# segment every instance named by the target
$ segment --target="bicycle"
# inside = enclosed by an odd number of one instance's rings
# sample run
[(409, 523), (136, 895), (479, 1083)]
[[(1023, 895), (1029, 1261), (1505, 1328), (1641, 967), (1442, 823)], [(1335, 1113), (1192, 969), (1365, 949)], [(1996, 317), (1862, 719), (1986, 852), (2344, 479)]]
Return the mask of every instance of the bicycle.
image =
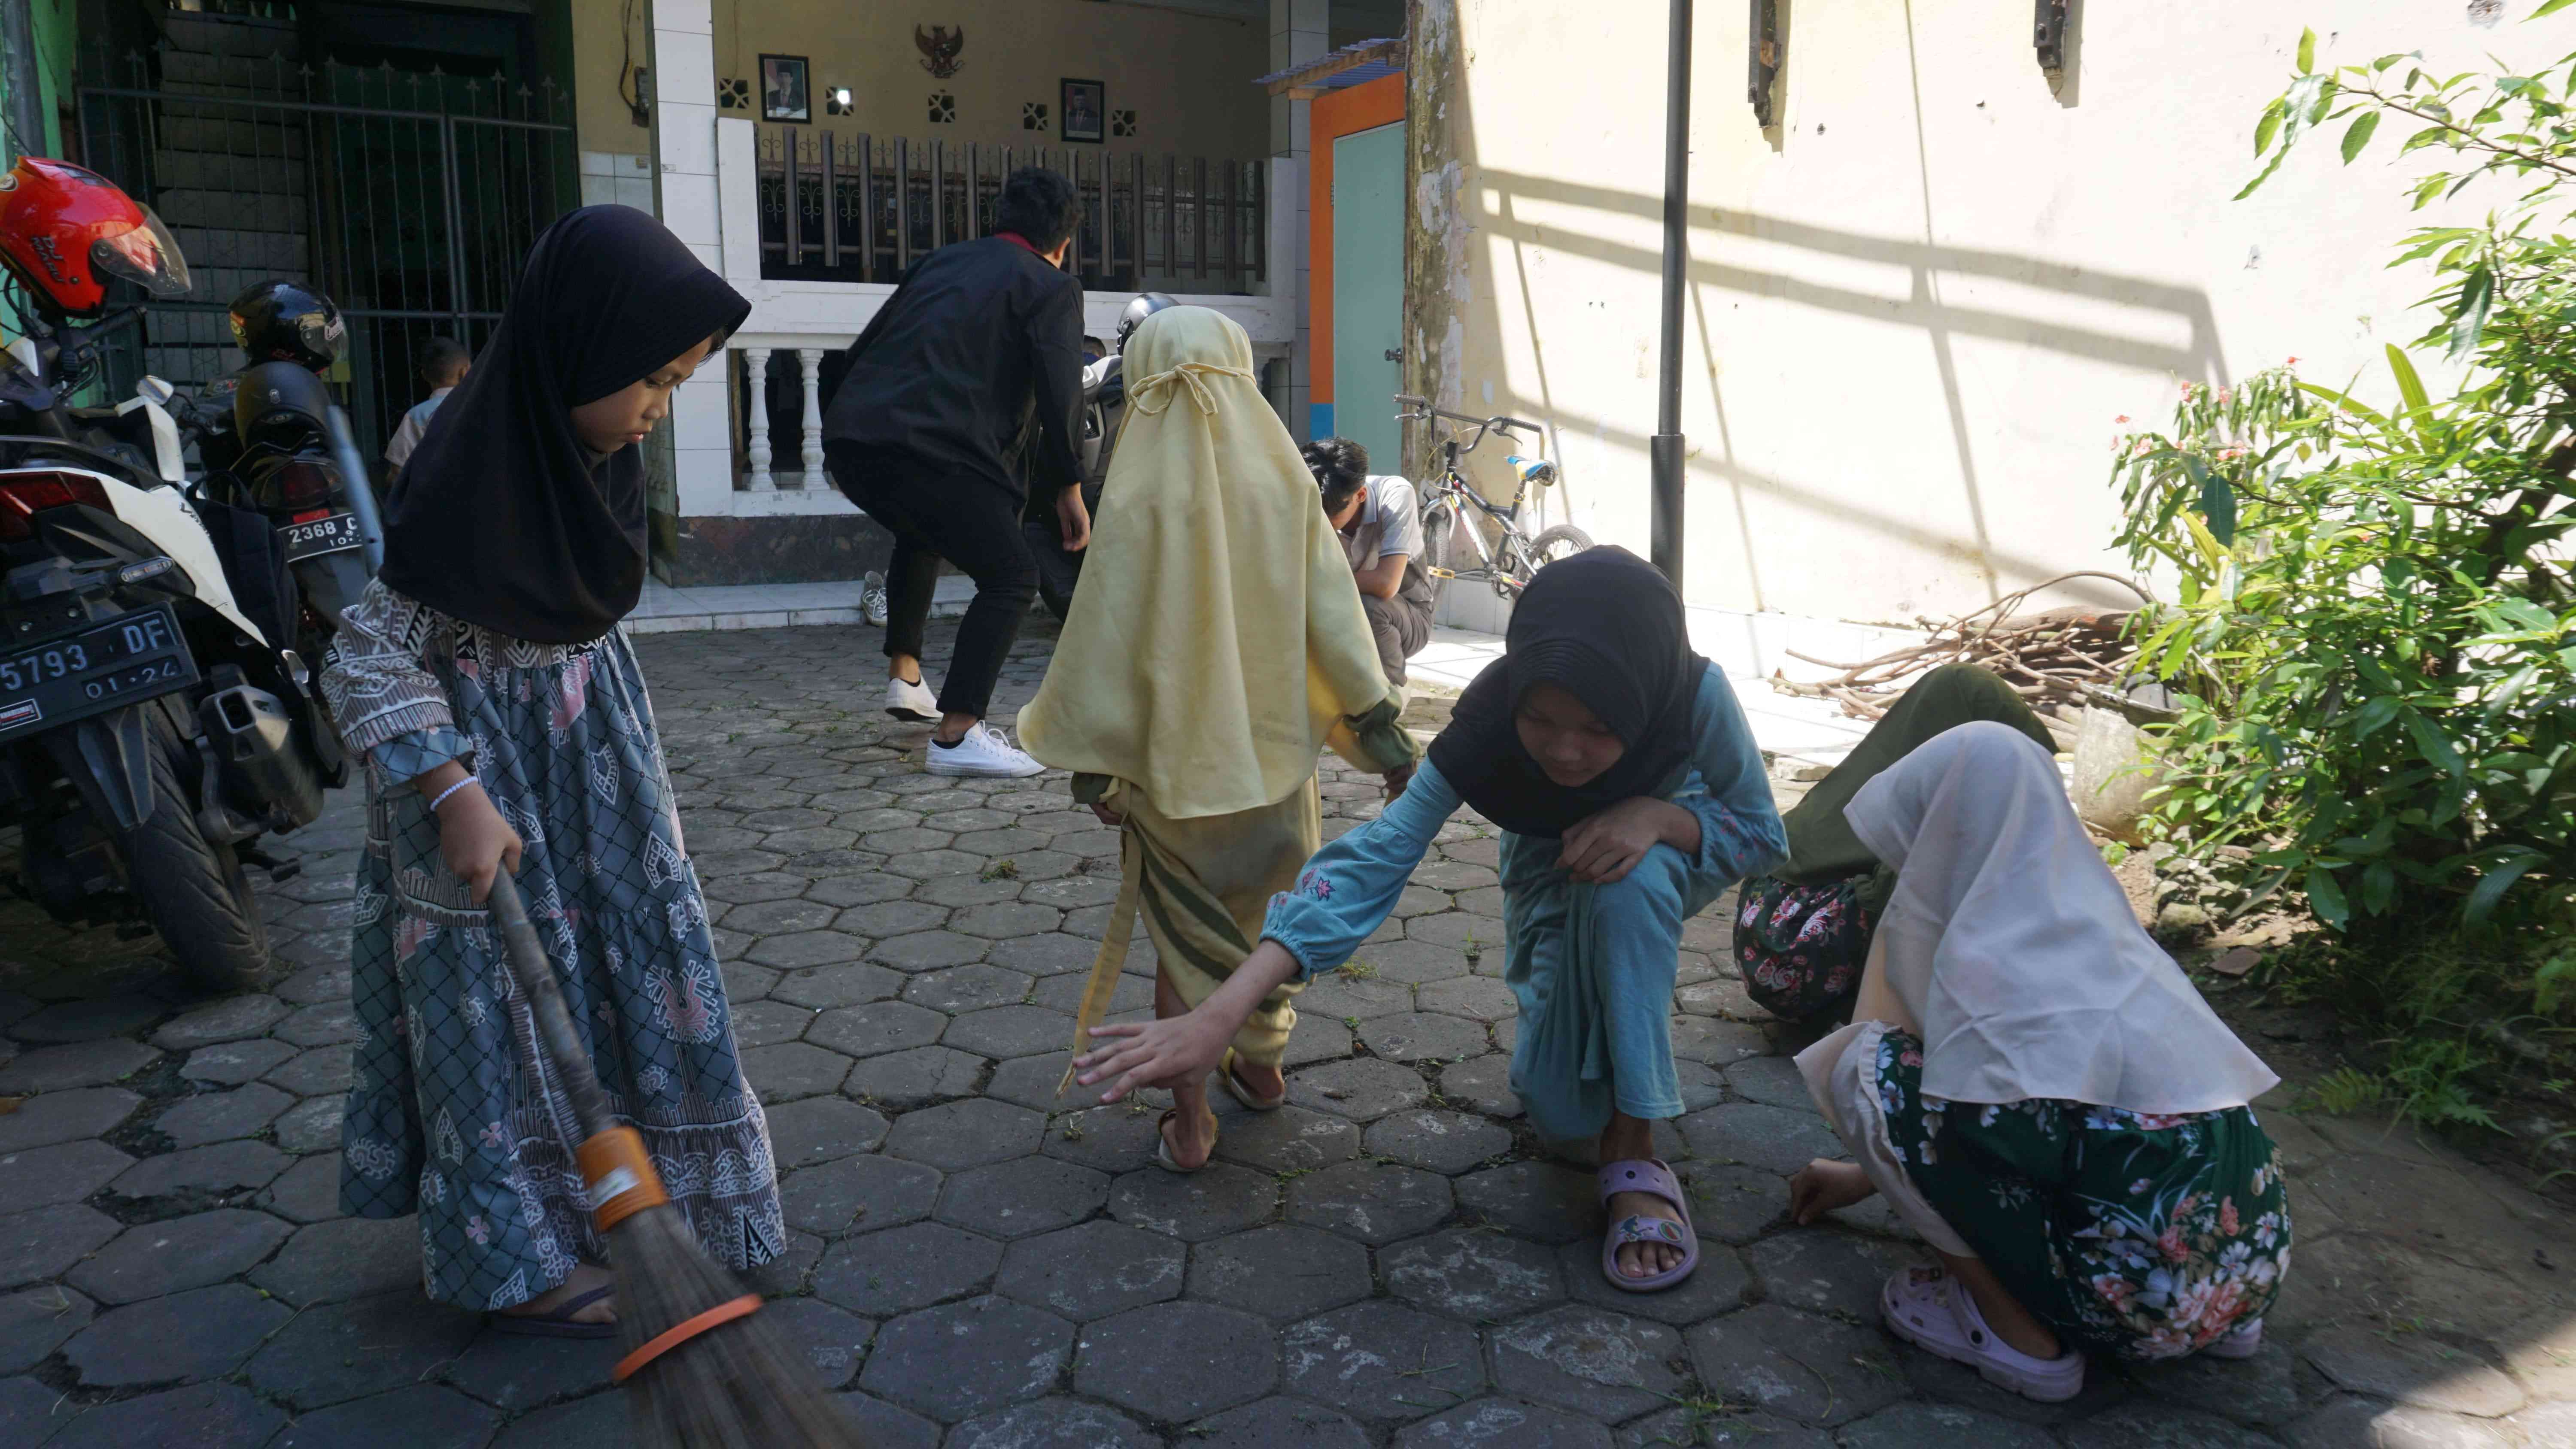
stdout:
[[(1405, 408), (1397, 420), (1460, 424), (1442, 441), (1443, 471), (1422, 489), (1423, 565), (1432, 582), (1435, 608), (1452, 580), (1487, 583), (1501, 599), (1514, 600), (1541, 566), (1595, 546), (1588, 533), (1570, 524), (1554, 525), (1531, 537), (1521, 526), (1520, 514), (1533, 489), (1560, 481), (1558, 465), (1546, 459), (1506, 455), (1517, 485), (1511, 502), (1500, 506), (1484, 498), (1461, 474), (1458, 460), (1478, 447), (1490, 431), (1518, 441), (1518, 429), (1544, 434), (1541, 425), (1505, 416), (1478, 418), (1437, 409), (1423, 396), (1397, 394), (1394, 400)], [(1501, 538), (1489, 549), (1482, 528), (1467, 525), (1471, 508), (1497, 525)], [(1478, 556), (1474, 567), (1458, 567), (1457, 538), (1463, 532)], [(1457, 434), (1471, 425), (1476, 432), (1462, 445)]]

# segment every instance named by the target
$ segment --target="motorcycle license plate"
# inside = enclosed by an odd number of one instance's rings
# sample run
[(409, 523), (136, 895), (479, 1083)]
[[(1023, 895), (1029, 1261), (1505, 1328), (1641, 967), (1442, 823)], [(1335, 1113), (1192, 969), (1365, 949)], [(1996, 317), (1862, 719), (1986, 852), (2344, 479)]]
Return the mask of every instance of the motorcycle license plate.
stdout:
[(315, 556), (357, 548), (362, 542), (355, 514), (344, 511), (307, 522), (286, 524), (285, 529), (288, 562), (292, 563)]
[(40, 643), (0, 650), (0, 742), (88, 717), (191, 685), (200, 678), (173, 611), (165, 607), (137, 612)]

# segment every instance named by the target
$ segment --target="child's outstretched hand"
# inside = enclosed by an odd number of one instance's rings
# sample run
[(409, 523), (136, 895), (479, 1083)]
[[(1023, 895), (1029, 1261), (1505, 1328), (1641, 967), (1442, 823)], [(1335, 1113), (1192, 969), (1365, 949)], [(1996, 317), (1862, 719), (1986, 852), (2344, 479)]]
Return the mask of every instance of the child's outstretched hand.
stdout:
[(466, 784), (438, 806), (441, 857), (448, 871), (467, 884), (471, 900), (480, 905), (487, 898), (496, 874), (505, 869), (516, 875), (522, 859), (523, 842), (514, 829), (503, 819), (479, 784)]
[(1790, 1209), (1794, 1222), (1801, 1225), (1810, 1224), (1825, 1213), (1864, 1201), (1877, 1191), (1863, 1170), (1857, 1163), (1816, 1159), (1792, 1177), (1790, 1185)]
[(1115, 1103), (1136, 1090), (1198, 1079), (1216, 1066), (1236, 1032), (1209, 1012), (1202, 1010), (1147, 1022), (1102, 1025), (1091, 1030), (1094, 1048), (1074, 1059), (1075, 1080), (1086, 1087), (1114, 1077), (1100, 1099), (1103, 1104)]

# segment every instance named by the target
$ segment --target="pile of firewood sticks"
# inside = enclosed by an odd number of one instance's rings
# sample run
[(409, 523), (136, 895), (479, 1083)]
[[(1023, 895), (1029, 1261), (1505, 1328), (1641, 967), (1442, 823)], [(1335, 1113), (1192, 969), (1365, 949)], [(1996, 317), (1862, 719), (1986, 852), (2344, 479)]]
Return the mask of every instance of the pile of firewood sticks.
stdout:
[(1982, 666), (2003, 678), (2041, 714), (2071, 724), (2087, 704), (2124, 706), (2123, 680), (2133, 669), (2134, 650), (2124, 636), (2131, 611), (2078, 606), (2023, 613), (2013, 612), (2032, 595), (2077, 578), (2106, 578), (2154, 601), (2138, 582), (2115, 575), (2083, 570), (2034, 585), (1949, 622), (1920, 621), (1931, 635), (1926, 641), (1855, 664), (1823, 660), (1790, 650), (1791, 657), (1842, 673), (1821, 682), (1795, 682), (1776, 672), (1771, 682), (1777, 692), (1834, 700), (1850, 717), (1875, 721), (1909, 687), (1916, 675), (1946, 664), (1961, 662)]

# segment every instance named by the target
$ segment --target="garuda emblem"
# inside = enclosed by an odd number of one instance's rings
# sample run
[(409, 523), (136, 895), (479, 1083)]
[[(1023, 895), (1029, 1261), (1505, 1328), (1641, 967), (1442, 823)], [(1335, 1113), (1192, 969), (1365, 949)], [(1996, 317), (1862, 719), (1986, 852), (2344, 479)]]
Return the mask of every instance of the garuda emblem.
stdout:
[(952, 30), (944, 26), (932, 26), (925, 29), (917, 24), (915, 36), (916, 46), (922, 53), (922, 67), (935, 78), (945, 79), (954, 76), (962, 67), (960, 56), (965, 40), (962, 25)]

